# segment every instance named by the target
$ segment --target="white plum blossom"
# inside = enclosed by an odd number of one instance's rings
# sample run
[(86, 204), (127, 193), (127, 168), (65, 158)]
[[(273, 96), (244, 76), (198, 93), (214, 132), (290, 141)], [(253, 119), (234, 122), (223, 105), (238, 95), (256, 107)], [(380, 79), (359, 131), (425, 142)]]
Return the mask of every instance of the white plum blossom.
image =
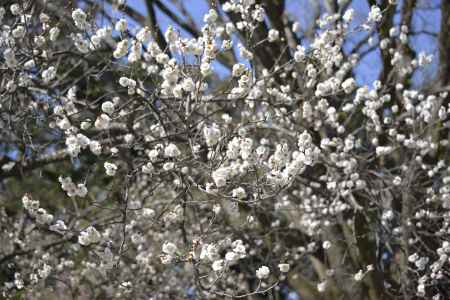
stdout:
[(6, 13), (6, 9), (4, 7), (0, 7), (0, 25), (3, 21), (4, 17)]
[(83, 245), (84, 246), (88, 246), (88, 245), (100, 242), (100, 241), (102, 237), (100, 233), (92, 226), (90, 226), (84, 230), (79, 233), (78, 240), (79, 244)]
[(233, 65), (232, 74), (235, 77), (239, 77), (243, 74), (246, 69), (245, 65), (240, 63), (238, 64)]
[(210, 9), (208, 13), (206, 15), (205, 13), (204, 19), (203, 17), (204, 22), (209, 23), (215, 23), (218, 18), (218, 14), (217, 13), (214, 9)]
[(50, 41), (56, 41), (58, 38), (60, 34), (61, 30), (57, 27), (54, 27), (50, 29), (49, 33), (49, 37)]
[(128, 61), (129, 63), (133, 63), (137, 62), (141, 59), (142, 49), (142, 45), (140, 42), (133, 40), (132, 43), (128, 57)]
[(101, 114), (96, 120), (94, 124), (97, 129), (108, 129), (110, 125), (111, 119), (107, 114)]
[(114, 163), (106, 162), (104, 164), (105, 172), (107, 176), (115, 176), (116, 173), (118, 168)]
[(230, 251), (225, 254), (225, 261), (226, 261), (230, 263), (237, 261), (239, 259), (239, 255), (236, 253), (232, 251)]
[(177, 250), (177, 249), (176, 245), (170, 242), (165, 242), (162, 246), (162, 250), (165, 254), (172, 255), (176, 254)]
[(296, 62), (300, 62), (304, 60), (305, 56), (306, 58), (305, 51), (306, 51), (304, 47), (299, 45), (296, 50), (294, 54), (294, 59)]
[(14, 29), (12, 32), (12, 36), (17, 39), (23, 38), (25, 36), (26, 32), (26, 30), (24, 26), (20, 26), (20, 25), (15, 28)]
[(163, 168), (165, 171), (169, 171), (174, 169), (175, 167), (175, 163), (173, 162), (166, 162), (165, 164), (164, 162)]
[(30, 195), (26, 194), (22, 197), (22, 203), (24, 208), (29, 211), (35, 211), (38, 209), (40, 205), (39, 201), (35, 200), (32, 199)]
[(326, 289), (328, 285), (328, 282), (327, 281), (323, 281), (317, 284), (317, 288), (318, 292), (322, 293), (325, 292)]
[(382, 17), (381, 10), (378, 6), (374, 5), (373, 5), (370, 10), (368, 17), (368, 22), (373, 22), (377, 23), (381, 21)]
[(182, 85), (181, 85), (184, 91), (189, 92), (193, 92), (195, 90), (195, 86), (196, 86), (192, 78), (187, 78), (183, 80)]
[(73, 183), (71, 177), (65, 177), (60, 176), (59, 179), (60, 184), (61, 182), (61, 188), (66, 192), (69, 197), (73, 197), (77, 196), (82, 198), (86, 196), (88, 192), (87, 188), (86, 188), (85, 184), (81, 183), (77, 184)]
[(216, 186), (218, 187), (222, 187), (226, 185), (226, 182), (228, 178), (231, 174), (230, 175), (230, 170), (227, 168), (219, 168), (212, 173), (212, 177)]
[(55, 67), (52, 66), (42, 72), (42, 76), (44, 83), (48, 83), (54, 79), (55, 79), (57, 72)]
[(89, 148), (92, 153), (98, 156), (99, 155), (101, 154), (102, 148), (101, 143), (97, 141), (93, 140), (91, 140), (89, 144)]
[(271, 29), (270, 31), (269, 29), (268, 37), (268, 41), (270, 42), (274, 42), (278, 40), (279, 38), (279, 31), (275, 29)]
[(126, 38), (118, 43), (117, 44), (116, 49), (113, 53), (114, 58), (118, 59), (124, 57), (128, 52), (129, 41)]
[(85, 12), (82, 9), (78, 8), (72, 12), (72, 17), (76, 27), (81, 30), (85, 30), (87, 26), (87, 16)]
[(359, 270), (354, 276), (355, 281), (361, 281), (364, 277), (365, 274), (364, 274), (363, 270)]
[(215, 272), (219, 272), (223, 270), (225, 267), (225, 261), (221, 259), (219, 260), (217, 260), (212, 263), (212, 268)]
[(181, 153), (181, 152), (175, 144), (171, 143), (165, 148), (164, 153), (166, 157), (177, 157), (182, 154)]
[(239, 187), (237, 188), (232, 191), (232, 195), (233, 197), (238, 199), (241, 200), (246, 198), (247, 196), (245, 189), (241, 187)]
[(10, 48), (8, 48), (3, 51), (3, 55), (5, 59), (6, 63), (8, 67), (13, 68), (17, 65), (17, 62), (14, 50)]
[(279, 264), (278, 266), (280, 270), (280, 272), (285, 273), (289, 272), (290, 266), (290, 265), (286, 263), (281, 263), (283, 264)]
[(142, 166), (142, 172), (146, 174), (152, 174), (154, 172), (154, 168), (151, 162), (148, 162), (148, 163)]
[(150, 40), (152, 36), (152, 34), (150, 28), (146, 26), (147, 27), (143, 27), (136, 35), (136, 39), (140, 42), (144, 44), (148, 43)]
[(347, 23), (349, 23), (353, 20), (355, 12), (354, 9), (351, 8), (346, 10), (343, 16), (343, 20)]
[(128, 28), (128, 23), (126, 19), (122, 18), (123, 19), (118, 20), (115, 25), (115, 29), (120, 32), (125, 32)]
[(10, 6), (10, 10), (12, 14), (16, 16), (21, 14), (22, 12), (22, 10), (19, 4), (18, 3), (14, 3)]
[(200, 259), (207, 259), (214, 262), (215, 261), (219, 258), (219, 250), (215, 244), (211, 243), (212, 244), (206, 244), (202, 247), (200, 255)]
[(68, 230), (68, 229), (65, 223), (61, 220), (57, 220), (54, 225), (49, 226), (49, 228), (50, 230), (62, 233)]
[(123, 87), (129, 88), (128, 89), (128, 93), (129, 95), (133, 95), (135, 93), (136, 87), (137, 84), (135, 80), (125, 77), (121, 77), (119, 80), (119, 84)]
[(342, 87), (347, 94), (351, 93), (357, 86), (357, 85), (354, 79), (352, 78), (348, 78), (342, 83)]
[(264, 279), (268, 278), (270, 274), (270, 269), (266, 266), (262, 266), (256, 270), (256, 274), (257, 278), (261, 280)]
[(322, 245), (323, 249), (327, 250), (331, 248), (332, 245), (330, 241), (324, 241)]
[(113, 114), (114, 110), (114, 103), (110, 101), (107, 101), (103, 103), (102, 104), (101, 108), (103, 112), (109, 114), (109, 115)]
[(203, 132), (205, 137), (206, 143), (209, 147), (213, 146), (219, 141), (221, 134), (219, 127), (214, 124), (212, 125), (214, 126), (206, 127), (203, 130)]

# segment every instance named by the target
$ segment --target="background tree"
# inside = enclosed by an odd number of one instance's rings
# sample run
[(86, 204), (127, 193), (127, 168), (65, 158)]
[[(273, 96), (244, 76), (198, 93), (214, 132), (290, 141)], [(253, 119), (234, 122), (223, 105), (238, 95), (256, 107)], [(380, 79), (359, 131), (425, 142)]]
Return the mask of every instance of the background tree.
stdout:
[(448, 130), (450, 63), (450, 6), (447, 1), (392, 0), (304, 1), (266, 0), (204, 1), (158, 0), (134, 1), (93, 0), (65, 2), (50, 0), (1, 2), (0, 69), (0, 219), (0, 288), (5, 299), (214, 299), (235, 298), (258, 299), (449, 299), (449, 206)]

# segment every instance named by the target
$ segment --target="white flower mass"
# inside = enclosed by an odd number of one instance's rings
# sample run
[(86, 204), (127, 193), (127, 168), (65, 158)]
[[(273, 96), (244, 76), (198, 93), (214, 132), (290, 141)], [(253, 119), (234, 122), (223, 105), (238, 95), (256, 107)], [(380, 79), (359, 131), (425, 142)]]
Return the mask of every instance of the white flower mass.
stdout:
[(0, 243), (0, 299), (190, 299), (278, 299), (282, 300), (349, 299), (361, 300), (450, 299), (450, 159), (450, 32), (448, 25), (450, 6), (449, 1), (341, 0), (334, 1), (238, 0), (208, 1), (159, 0), (151, 1), (121, 0), (23, 1), (0, 1)]

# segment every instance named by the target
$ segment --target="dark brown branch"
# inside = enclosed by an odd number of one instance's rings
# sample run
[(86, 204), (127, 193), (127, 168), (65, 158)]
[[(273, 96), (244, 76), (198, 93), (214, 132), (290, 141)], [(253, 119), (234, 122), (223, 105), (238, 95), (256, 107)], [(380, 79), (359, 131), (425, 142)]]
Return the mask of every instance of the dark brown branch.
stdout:
[(148, 14), (149, 21), (150, 23), (150, 27), (155, 34), (156, 34), (155, 39), (160, 48), (163, 50), (167, 49), (167, 51), (169, 51), (167, 48), (167, 42), (166, 42), (163, 34), (160, 27), (158, 25), (155, 12), (153, 5), (154, 1), (152, 0), (147, 0), (146, 2)]
[(441, 25), (439, 39), (438, 41), (439, 45), (439, 70), (440, 82), (442, 86), (448, 85), (450, 82), (450, 1), (442, 1), (441, 8)]
[[(414, 0), (405, 0), (401, 10), (401, 23), (402, 27), (403, 25), (407, 26), (409, 31), (411, 26), (415, 7), (418, 1)], [(402, 44), (400, 47), (403, 54), (406, 57), (411, 61), (415, 58), (416, 54), (414, 50), (410, 47), (409, 43), (405, 43), (407, 44)], [(400, 79), (402, 84), (406, 87), (408, 88), (410, 85), (410, 79), (412, 75), (411, 73), (403, 78)]]
[[(383, 0), (381, 7), (382, 10), (385, 10), (385, 13), (381, 22), (379, 29), (380, 40), (382, 40), (389, 37), (389, 31), (393, 25), (393, 19), (395, 14), (395, 10), (396, 6), (388, 4), (388, 0)], [(391, 73), (393, 68), (391, 64), (391, 56), (388, 49), (381, 49), (382, 63), (383, 68), (380, 77), (381, 82), (386, 83)], [(369, 1), (372, 6), (374, 1)]]
[(0, 265), (18, 256), (22, 256), (27, 255), (34, 252), (37, 248), (41, 249), (46, 250), (51, 248), (65, 243), (70, 241), (74, 242), (76, 241), (76, 237), (72, 236), (70, 236), (47, 244), (29, 249), (25, 250), (16, 251), (6, 255), (0, 258)]
[(154, 2), (154, 3), (158, 9), (159, 9), (166, 15), (174, 22), (178, 25), (184, 30), (186, 31), (194, 37), (197, 38), (199, 37), (199, 33), (197, 29), (195, 27), (179, 18), (178, 16), (169, 9), (159, 0), (147, 0), (147, 4), (149, 2)]

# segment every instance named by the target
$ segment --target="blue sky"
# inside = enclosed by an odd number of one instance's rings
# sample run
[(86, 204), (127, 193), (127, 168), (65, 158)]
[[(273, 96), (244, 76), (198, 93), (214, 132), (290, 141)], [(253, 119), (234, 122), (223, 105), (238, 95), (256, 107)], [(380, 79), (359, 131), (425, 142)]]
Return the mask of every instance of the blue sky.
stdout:
[[(421, 33), (412, 37), (412, 47), (417, 53), (424, 51), (435, 56), (434, 63), (422, 71), (416, 72), (413, 80), (415, 84), (420, 85), (424, 78), (428, 78), (436, 71), (438, 63), (438, 54), (436, 44), (436, 38), (425, 33)], [(381, 70), (381, 61), (379, 51), (374, 51), (364, 57), (355, 70), (356, 80), (361, 84), (370, 84), (379, 77), (378, 75)], [(416, 9), (414, 14), (411, 32), (424, 31), (437, 34), (439, 32), (440, 20), (440, 13), (439, 9), (428, 9), (424, 10)], [(322, 0), (286, 0), (287, 11), (289, 15), (299, 21), (301, 25), (305, 26), (309, 20), (313, 6)], [(203, 15), (209, 8), (206, 0), (184, 0), (183, 3), (188, 11), (193, 17), (199, 28), (202, 24)], [(356, 0), (352, 2), (352, 6), (355, 10), (355, 23), (360, 23), (366, 18), (369, 10), (369, 6), (366, 0)], [(163, 31), (171, 24), (171, 20), (156, 8), (157, 19)], [(128, 0), (128, 4), (144, 14), (146, 11), (145, 0)], [(418, 0), (418, 7), (427, 6), (438, 7), (441, 0)], [(358, 34), (354, 34), (351, 40), (346, 45), (345, 49), (351, 49), (358, 40), (365, 36), (365, 32)], [(161, 0), (167, 6), (177, 12), (177, 9), (170, 0)], [(219, 65), (215, 65), (215, 69), (222, 75), (227, 71)], [(400, 16), (398, 12), (395, 17), (395, 23), (399, 24), (400, 20)], [(399, 0), (400, 6), (403, 4), (403, 0)]]

